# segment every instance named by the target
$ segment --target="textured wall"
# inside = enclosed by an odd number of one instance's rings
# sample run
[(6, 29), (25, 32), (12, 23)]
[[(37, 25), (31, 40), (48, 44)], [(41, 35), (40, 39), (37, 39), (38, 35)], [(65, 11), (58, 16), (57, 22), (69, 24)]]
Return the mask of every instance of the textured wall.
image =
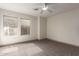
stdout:
[(42, 17), (40, 19), (40, 39), (42, 39), (46, 38), (46, 34), (47, 28), (47, 19)]
[(66, 12), (56, 15), (52, 16), (47, 19), (47, 38), (49, 38), (49, 39), (58, 41), (66, 43), (71, 44), (78, 46), (79, 46), (79, 9), (74, 9), (76, 10), (73, 10)]

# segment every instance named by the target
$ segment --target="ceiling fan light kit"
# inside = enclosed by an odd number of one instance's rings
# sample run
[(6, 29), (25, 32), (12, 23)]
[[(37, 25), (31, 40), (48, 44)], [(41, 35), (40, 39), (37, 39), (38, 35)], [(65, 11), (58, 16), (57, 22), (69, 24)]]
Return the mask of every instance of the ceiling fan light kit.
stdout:
[(47, 7), (43, 7), (42, 10), (47, 10), (49, 8)]
[(52, 13), (52, 11), (49, 7), (49, 4), (48, 3), (44, 3), (41, 8), (39, 8), (39, 7), (34, 9), (35, 11), (39, 11), (40, 10), (40, 14), (44, 14), (45, 12)]

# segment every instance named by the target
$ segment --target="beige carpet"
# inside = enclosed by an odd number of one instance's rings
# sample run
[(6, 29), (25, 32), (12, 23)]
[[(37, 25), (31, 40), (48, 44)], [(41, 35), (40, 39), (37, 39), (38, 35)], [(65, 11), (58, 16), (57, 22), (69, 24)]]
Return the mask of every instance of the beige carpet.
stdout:
[(55, 41), (47, 40), (43, 39), (45, 40), (41, 40), (39, 41), (37, 40), (24, 43), (16, 44), (2, 47), (0, 47), (0, 55), (3, 56), (78, 56), (79, 54), (79, 47), (77, 47), (65, 44), (56, 42)]

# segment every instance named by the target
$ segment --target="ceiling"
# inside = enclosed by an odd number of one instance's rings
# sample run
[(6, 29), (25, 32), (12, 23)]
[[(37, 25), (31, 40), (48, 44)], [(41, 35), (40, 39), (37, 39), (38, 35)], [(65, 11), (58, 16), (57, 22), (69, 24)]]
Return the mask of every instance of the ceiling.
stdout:
[(48, 4), (49, 8), (50, 9), (54, 12), (50, 13), (46, 11), (42, 14), (40, 14), (40, 10), (36, 11), (33, 9), (43, 7), (43, 3), (0, 3), (0, 8), (4, 9), (18, 12), (26, 14), (35, 16), (39, 16), (39, 15), (43, 17), (47, 17), (53, 15), (64, 12), (70, 10), (77, 8), (79, 8), (79, 3), (49, 3), (49, 6)]

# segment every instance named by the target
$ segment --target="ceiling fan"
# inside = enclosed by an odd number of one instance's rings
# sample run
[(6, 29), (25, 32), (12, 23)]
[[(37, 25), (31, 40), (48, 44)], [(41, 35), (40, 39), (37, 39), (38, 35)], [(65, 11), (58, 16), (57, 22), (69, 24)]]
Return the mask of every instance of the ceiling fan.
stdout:
[(49, 7), (50, 3), (44, 3), (42, 7), (40, 8), (35, 8), (34, 10), (36, 11), (41, 10), (40, 13), (41, 14), (42, 14), (47, 11), (47, 12), (52, 13), (53, 12)]

